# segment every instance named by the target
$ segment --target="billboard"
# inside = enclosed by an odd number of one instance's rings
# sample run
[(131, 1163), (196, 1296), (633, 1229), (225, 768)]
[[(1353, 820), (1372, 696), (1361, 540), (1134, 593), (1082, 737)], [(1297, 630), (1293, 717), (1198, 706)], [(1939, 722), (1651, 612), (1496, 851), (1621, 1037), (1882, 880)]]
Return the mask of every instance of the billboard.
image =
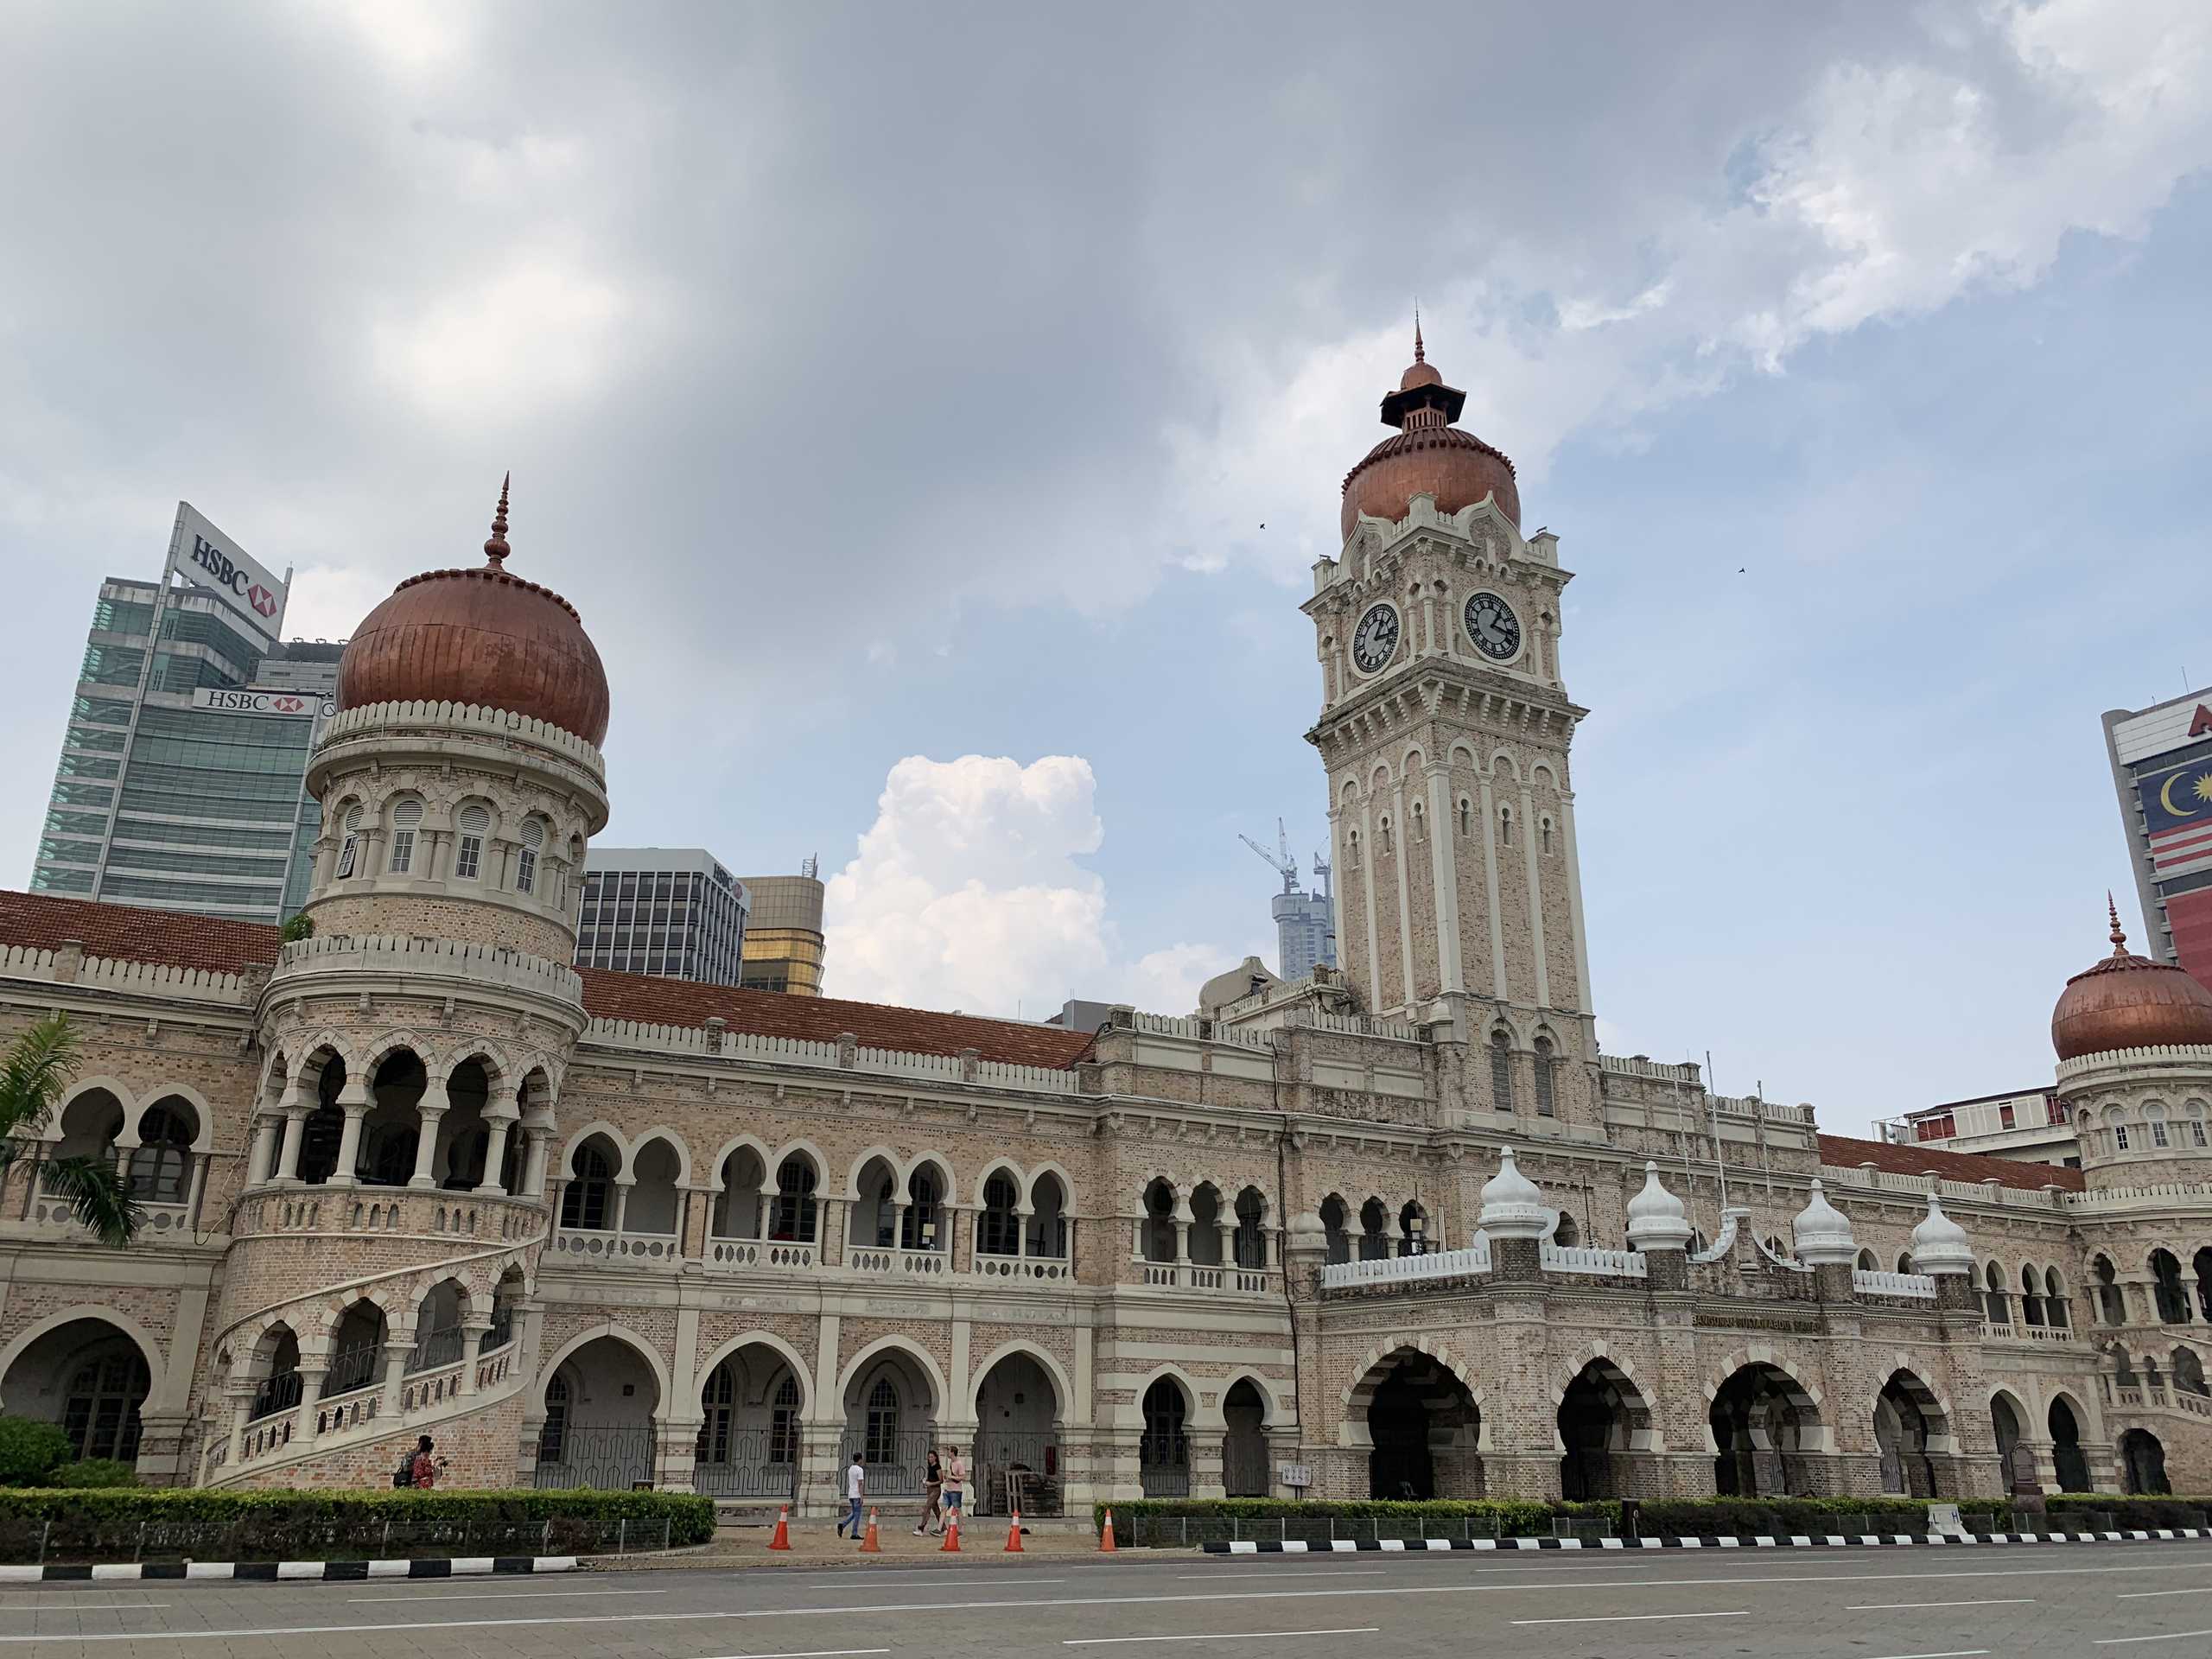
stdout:
[(2133, 766), (2164, 753), (2202, 741), (2212, 733), (2212, 690), (2190, 695), (2123, 718), (2107, 715), (2113, 753), (2120, 764)]
[(188, 503), (180, 501), (168, 565), (196, 587), (213, 594), (249, 624), (272, 641), (280, 637), (289, 586), (253, 559)]
[(227, 712), (244, 715), (268, 715), (328, 719), (336, 713), (335, 701), (287, 690), (199, 688), (192, 695), (194, 709)]

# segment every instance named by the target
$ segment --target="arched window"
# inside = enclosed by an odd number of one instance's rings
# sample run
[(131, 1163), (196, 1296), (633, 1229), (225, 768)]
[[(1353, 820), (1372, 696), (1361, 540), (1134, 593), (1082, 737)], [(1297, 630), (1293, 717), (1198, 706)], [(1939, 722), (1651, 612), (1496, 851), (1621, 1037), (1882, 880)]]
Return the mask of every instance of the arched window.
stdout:
[(2095, 1281), (2094, 1297), (2098, 1318), (2106, 1325), (2117, 1325), (2126, 1323), (2124, 1295), (2117, 1281), (2116, 1268), (2108, 1258), (2100, 1255), (2092, 1262), (2092, 1271)]
[(978, 1222), (977, 1251), (984, 1255), (1013, 1255), (1019, 1253), (1020, 1218), (1015, 1213), (1019, 1195), (1013, 1179), (1003, 1172), (995, 1172), (986, 1181), (983, 1195), (983, 1208)]
[(1501, 805), (1499, 810), (1501, 844), (1510, 847), (1515, 842), (1513, 814), (1510, 806)]
[(1164, 1179), (1156, 1179), (1148, 1185), (1144, 1197), (1145, 1217), (1142, 1244), (1145, 1259), (1157, 1262), (1172, 1262), (1178, 1259), (1175, 1192)]
[(410, 873), (413, 855), (424, 811), (422, 801), (407, 798), (397, 804), (392, 812), (392, 830), (386, 867), (388, 872), (396, 875)]
[(71, 1379), (65, 1399), (61, 1426), (79, 1459), (115, 1459), (130, 1463), (137, 1457), (140, 1435), (139, 1408), (150, 1387), (149, 1371), (143, 1357), (134, 1349), (115, 1351), (80, 1365)]
[(565, 1443), (570, 1401), (570, 1390), (564, 1374), (556, 1371), (547, 1385), (545, 1392), (545, 1414), (541, 1432), (537, 1459), (539, 1464), (558, 1464), (562, 1462)]
[(1371, 1197), (1363, 1206), (1360, 1216), (1362, 1233), (1359, 1243), (1359, 1255), (1362, 1260), (1380, 1260), (1389, 1255), (1387, 1213), (1380, 1199)]
[(1379, 819), (1378, 829), (1381, 855), (1389, 856), (1393, 852), (1391, 821), (1387, 815)]
[(610, 1161), (599, 1147), (588, 1142), (578, 1149), (572, 1161), (572, 1176), (563, 1192), (562, 1204), (562, 1226), (569, 1230), (597, 1230), (605, 1229), (611, 1222), (613, 1174)]
[(2158, 1320), (2163, 1323), (2187, 1323), (2189, 1317), (2189, 1298), (2182, 1284), (2178, 1260), (2170, 1252), (2161, 1248), (2152, 1252), (2149, 1264), (2154, 1278), (2154, 1298)]
[(807, 1243), (815, 1242), (817, 1224), (816, 1171), (805, 1159), (795, 1153), (784, 1160), (778, 1171), (778, 1192), (772, 1219), (771, 1239)]
[(130, 1153), (126, 1175), (134, 1198), (147, 1204), (177, 1204), (184, 1202), (188, 1195), (192, 1144), (197, 1126), (188, 1105), (164, 1100), (148, 1109), (140, 1121), (141, 1145)]
[(492, 822), (490, 810), (480, 803), (470, 803), (463, 807), (456, 821), (456, 848), (453, 872), (455, 879), (474, 880), (480, 877), (486, 836), (489, 836)]
[(1471, 804), (1468, 798), (1462, 797), (1459, 803), (1459, 835), (1463, 837), (1470, 836), (1471, 829)]
[(1553, 821), (1548, 817), (1541, 819), (1541, 852), (1547, 858), (1553, 853)]
[(1343, 1199), (1333, 1192), (1323, 1200), (1319, 1214), (1324, 1228), (1326, 1244), (1326, 1261), (1332, 1264), (1347, 1262), (1351, 1258), (1351, 1243), (1347, 1230), (1348, 1213)]
[(2010, 1309), (2005, 1279), (1998, 1264), (1993, 1262), (1986, 1264), (1984, 1275), (1986, 1318), (1989, 1323), (1999, 1325), (2011, 1324)]
[(531, 894), (535, 889), (538, 856), (544, 842), (545, 830), (543, 821), (534, 817), (526, 819), (522, 826), (516, 871), (515, 889), (518, 893)]
[(2165, 1118), (2165, 1108), (2161, 1104), (2154, 1103), (2146, 1108), (2145, 1113), (2153, 1148), (2168, 1149), (2171, 1146)]
[(1427, 1254), (1433, 1247), (1428, 1236), (1428, 1219), (1425, 1210), (1418, 1202), (1409, 1201), (1402, 1207), (1399, 1217), (1399, 1241), (1398, 1252), (1401, 1256), (1416, 1256)]
[(1554, 1242), (1556, 1246), (1564, 1249), (1578, 1248), (1580, 1244), (1580, 1226), (1571, 1213), (1561, 1210), (1554, 1232)]
[(1854, 1265), (1856, 1270), (1871, 1272), (1878, 1271), (1878, 1261), (1871, 1249), (1862, 1248), (1858, 1254)]
[(2044, 1276), (2045, 1301), (2044, 1306), (2046, 1321), (2051, 1328), (2065, 1330), (2070, 1324), (2068, 1299), (2063, 1281), (2056, 1268), (2046, 1270)]
[(772, 1398), (770, 1433), (769, 1462), (779, 1465), (794, 1464), (798, 1460), (800, 1393), (795, 1377), (786, 1371), (779, 1385)]
[(892, 1463), (897, 1455), (900, 1405), (896, 1388), (888, 1376), (880, 1376), (869, 1393), (866, 1414), (863, 1456), (866, 1464), (874, 1465)]
[(1535, 1109), (1540, 1116), (1548, 1117), (1555, 1116), (1554, 1070), (1554, 1059), (1553, 1045), (1548, 1038), (1539, 1037), (1535, 1041), (1534, 1076)]
[(1500, 1112), (1513, 1111), (1511, 1065), (1509, 1037), (1503, 1029), (1493, 1030), (1491, 1043), (1491, 1071), (1495, 1108)]
[(912, 1172), (908, 1183), (909, 1201), (901, 1217), (900, 1247), (908, 1250), (935, 1251), (948, 1243), (941, 1222), (939, 1205), (941, 1195), (938, 1173), (925, 1166)]
[(1414, 802), (1410, 807), (1410, 838), (1416, 846), (1426, 842), (1424, 809), (1420, 802)]
[(1234, 1243), (1236, 1265), (1243, 1269), (1257, 1270), (1267, 1268), (1267, 1243), (1264, 1230), (1265, 1201), (1256, 1189), (1249, 1186), (1240, 1191), (1234, 1206), (1236, 1226)]
[(2025, 1325), (2039, 1327), (2044, 1324), (2044, 1306), (2040, 1293), (2040, 1281), (2033, 1265), (2025, 1265), (2021, 1271), (2021, 1316)]
[(359, 836), (363, 817), (362, 809), (357, 804), (348, 810), (343, 821), (341, 842), (335, 874), (336, 880), (348, 879), (355, 874), (359, 860)]

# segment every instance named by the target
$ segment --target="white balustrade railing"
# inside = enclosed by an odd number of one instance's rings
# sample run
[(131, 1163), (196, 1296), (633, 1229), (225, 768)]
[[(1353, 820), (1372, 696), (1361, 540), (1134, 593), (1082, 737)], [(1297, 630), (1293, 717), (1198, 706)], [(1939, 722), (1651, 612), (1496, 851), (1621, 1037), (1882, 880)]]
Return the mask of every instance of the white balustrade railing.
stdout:
[(1545, 1271), (1642, 1278), (1647, 1275), (1647, 1262), (1641, 1252), (1625, 1249), (1616, 1250), (1576, 1246), (1560, 1246), (1548, 1240), (1541, 1242), (1540, 1264)]
[(870, 1247), (853, 1249), (849, 1255), (849, 1265), (857, 1271), (881, 1275), (924, 1277), (944, 1274), (950, 1269), (948, 1259), (943, 1252)]
[(810, 1242), (740, 1239), (710, 1237), (707, 1243), (706, 1263), (709, 1268), (730, 1269), (754, 1268), (799, 1270), (811, 1268), (817, 1262), (817, 1246)]
[(1855, 1294), (1924, 1300), (1934, 1300), (1936, 1294), (1935, 1281), (1930, 1275), (1854, 1268), (1853, 1275), (1853, 1290)]
[(555, 1234), (549, 1248), (566, 1260), (598, 1262), (650, 1261), (670, 1262), (681, 1258), (681, 1244), (677, 1236), (562, 1230)]
[(1370, 1284), (1459, 1277), (1490, 1272), (1491, 1265), (1488, 1237), (1480, 1235), (1471, 1247), (1426, 1255), (1382, 1257), (1327, 1264), (1322, 1268), (1322, 1286), (1325, 1290)]
[(1019, 1256), (979, 1253), (974, 1257), (973, 1271), (981, 1277), (1009, 1280), (1057, 1281), (1071, 1277), (1071, 1265), (1065, 1258), (1030, 1255)]

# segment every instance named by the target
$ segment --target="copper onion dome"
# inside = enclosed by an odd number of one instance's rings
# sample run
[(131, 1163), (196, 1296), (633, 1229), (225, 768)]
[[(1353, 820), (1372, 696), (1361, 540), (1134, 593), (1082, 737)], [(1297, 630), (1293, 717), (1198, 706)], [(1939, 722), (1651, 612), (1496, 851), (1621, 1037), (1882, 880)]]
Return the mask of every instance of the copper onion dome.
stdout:
[(506, 571), (508, 491), (505, 481), (482, 568), (430, 571), (405, 581), (359, 626), (340, 661), (338, 704), (341, 710), (386, 702), (422, 700), (471, 704), (532, 716), (598, 746), (603, 741), (609, 719), (610, 695), (601, 661), (572, 605), (550, 590)]
[(1452, 425), (1463, 410), (1466, 394), (1445, 384), (1440, 372), (1427, 363), (1417, 321), (1414, 362), (1404, 372), (1398, 391), (1382, 399), (1382, 422), (1399, 430), (1376, 446), (1344, 479), (1340, 532), (1349, 538), (1362, 512), (1395, 521), (1403, 518), (1414, 494), (1430, 493), (1440, 512), (1450, 514), (1492, 495), (1516, 528), (1521, 518), (1514, 466), (1502, 451)]
[(2212, 992), (2179, 966), (2149, 960), (2126, 951), (2125, 934), (2108, 898), (2113, 953), (2069, 981), (2054, 1009), (2051, 1025), (2053, 1046), (2061, 1061), (2112, 1051), (2169, 1045), (2212, 1045)]

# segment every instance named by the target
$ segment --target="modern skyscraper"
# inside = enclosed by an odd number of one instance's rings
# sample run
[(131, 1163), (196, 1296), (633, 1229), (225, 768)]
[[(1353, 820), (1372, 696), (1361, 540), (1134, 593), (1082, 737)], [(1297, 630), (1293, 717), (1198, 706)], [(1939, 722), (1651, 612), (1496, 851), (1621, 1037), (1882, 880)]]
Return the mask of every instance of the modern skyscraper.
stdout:
[(575, 960), (577, 965), (726, 985), (739, 985), (751, 901), (747, 889), (704, 849), (595, 848), (588, 850)]
[(2182, 967), (2200, 982), (2212, 987), (2212, 688), (2138, 710), (2111, 709), (2101, 717), (2148, 941), (2149, 955)]
[(743, 987), (805, 996), (820, 996), (825, 950), (823, 930), (824, 887), (817, 875), (817, 861), (810, 856), (798, 875), (744, 878), (753, 901), (744, 953)]
[(290, 573), (279, 581), (188, 503), (180, 502), (163, 572), (153, 582), (112, 576), (101, 583), (32, 879), (33, 890), (251, 921), (277, 922), (304, 899), (308, 852), (320, 829), (320, 807), (304, 790), (306, 757), (320, 725), (334, 706), (339, 645), (279, 643)]

